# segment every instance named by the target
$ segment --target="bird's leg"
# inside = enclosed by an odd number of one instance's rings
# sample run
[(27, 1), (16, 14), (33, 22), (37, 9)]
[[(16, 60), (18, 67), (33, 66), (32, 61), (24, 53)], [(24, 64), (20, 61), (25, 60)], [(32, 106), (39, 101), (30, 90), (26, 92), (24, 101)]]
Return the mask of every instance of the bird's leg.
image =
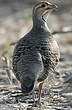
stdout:
[(42, 90), (43, 82), (39, 84), (39, 96), (38, 103), (40, 106), (40, 102), (41, 94)]

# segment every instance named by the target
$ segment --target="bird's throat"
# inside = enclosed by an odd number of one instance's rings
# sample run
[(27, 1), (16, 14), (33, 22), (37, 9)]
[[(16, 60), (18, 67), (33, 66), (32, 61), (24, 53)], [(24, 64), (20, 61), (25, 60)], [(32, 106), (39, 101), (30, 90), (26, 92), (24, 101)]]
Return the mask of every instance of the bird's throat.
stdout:
[(45, 23), (46, 21), (46, 19), (45, 21), (44, 16), (42, 16), (42, 19)]
[(33, 22), (33, 26), (36, 30), (39, 29), (39, 30), (42, 29), (46, 29), (47, 28), (46, 25), (47, 27), (47, 22), (42, 15), (41, 18), (34, 18)]

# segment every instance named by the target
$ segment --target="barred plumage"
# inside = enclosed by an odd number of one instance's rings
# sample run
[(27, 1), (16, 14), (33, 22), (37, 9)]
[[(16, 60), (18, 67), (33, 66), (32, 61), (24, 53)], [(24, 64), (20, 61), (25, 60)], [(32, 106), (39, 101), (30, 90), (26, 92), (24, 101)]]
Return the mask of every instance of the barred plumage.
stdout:
[(47, 26), (46, 20), (44, 20), (43, 15), (43, 13), (41, 9), (47, 10), (46, 11), (46, 14), (48, 9), (48, 13), (49, 11), (49, 9), (48, 8), (47, 9), (45, 8), (40, 6), (44, 4), (47, 7), (50, 7), (52, 8), (52, 5), (54, 8), (54, 5), (49, 4), (51, 3), (45, 2), (40, 2), (37, 6), (36, 4), (35, 10), (33, 14), (33, 27), (29, 33), (24, 36), (24, 37), (19, 40), (15, 48), (13, 56), (13, 70), (17, 78), (21, 83), (22, 90), (24, 93), (28, 93), (33, 89), (35, 81), (37, 80), (39, 82), (43, 82), (47, 77), (49, 72), (53, 72), (53, 71), (55, 68), (59, 60), (60, 55), (59, 50), (59, 48), (56, 42), (50, 32)]

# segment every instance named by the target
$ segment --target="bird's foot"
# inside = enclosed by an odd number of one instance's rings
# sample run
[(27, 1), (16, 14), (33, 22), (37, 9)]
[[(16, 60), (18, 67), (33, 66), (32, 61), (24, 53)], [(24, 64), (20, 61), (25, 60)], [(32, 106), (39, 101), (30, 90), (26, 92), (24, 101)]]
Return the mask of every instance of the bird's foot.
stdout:
[(37, 102), (33, 103), (33, 107), (36, 107), (40, 108), (41, 106), (41, 102), (40, 104), (37, 100)]
[(36, 107), (37, 107), (37, 103), (34, 103), (33, 106)]
[(41, 107), (41, 103), (40, 99), (38, 99), (37, 104), (38, 107)]

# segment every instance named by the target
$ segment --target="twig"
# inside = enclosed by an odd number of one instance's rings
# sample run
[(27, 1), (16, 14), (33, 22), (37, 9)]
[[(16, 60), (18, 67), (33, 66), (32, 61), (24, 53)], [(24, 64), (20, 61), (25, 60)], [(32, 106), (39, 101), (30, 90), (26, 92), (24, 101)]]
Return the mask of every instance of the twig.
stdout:
[(59, 30), (58, 31), (56, 30), (52, 32), (52, 35), (59, 34), (61, 34), (72, 33), (72, 30), (69, 31)]
[(7, 67), (6, 71), (7, 73), (10, 84), (12, 84), (12, 76), (10, 72), (10, 67), (9, 69), (10, 63), (9, 58), (5, 56), (3, 56), (2, 59), (5, 63)]
[(17, 42), (11, 42), (10, 45), (11, 46), (15, 45)]
[(8, 71), (6, 70), (12, 70), (13, 68), (9, 66), (10, 67), (4, 66), (0, 66), (0, 69)]
[(64, 27), (58, 30), (54, 30), (52, 33), (53, 34), (51, 35), (60, 34), (72, 33), (72, 27)]

